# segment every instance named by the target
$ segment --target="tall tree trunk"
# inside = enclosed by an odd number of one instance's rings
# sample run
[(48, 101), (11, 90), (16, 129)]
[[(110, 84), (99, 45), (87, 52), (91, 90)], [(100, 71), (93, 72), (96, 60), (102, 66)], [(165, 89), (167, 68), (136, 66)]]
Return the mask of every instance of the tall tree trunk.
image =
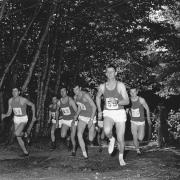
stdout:
[(43, 69), (43, 75), (41, 79), (39, 93), (40, 93), (39, 98), (39, 103), (38, 101), (39, 106), (37, 108), (37, 117), (39, 123), (41, 120), (40, 118), (41, 116), (42, 103), (44, 88), (44, 83), (47, 76), (48, 69), (49, 63), (48, 51), (48, 47), (47, 45), (46, 59), (46, 63), (44, 68)]
[(42, 121), (41, 126), (43, 128), (41, 128), (44, 132), (45, 127), (44, 129), (45, 125), (45, 121), (44, 123), (45, 119), (44, 117), (47, 117), (43, 115), (45, 115), (44, 111), (45, 113), (44, 109), (45, 111), (45, 101), (47, 96), (49, 81), (50, 83), (51, 72), (51, 68), (50, 66), (48, 73), (46, 82), (43, 96), (42, 100), (42, 104), (41, 119), (42, 120), (41, 123)]
[(60, 58), (58, 64), (58, 68), (56, 80), (55, 93), (56, 94), (57, 94), (59, 89), (61, 78), (62, 63), (63, 61), (63, 49), (61, 49), (60, 52)]
[(32, 62), (29, 70), (28, 75), (24, 83), (22, 88), (22, 92), (24, 92), (26, 89), (31, 79), (34, 69), (40, 54), (41, 49), (48, 33), (48, 32), (51, 22), (52, 19), (56, 9), (57, 3), (56, 4), (54, 0), (53, 7), (53, 9), (50, 16), (49, 17), (45, 30), (42, 36), (37, 50), (33, 61)]
[(41, 6), (38, 8), (37, 8), (30, 23), (29, 24), (25, 32), (22, 37), (21, 37), (16, 49), (14, 54), (12, 58), (6, 68), (1, 79), (0, 84), (0, 89), (1, 89), (4, 82), (5, 78), (8, 73), (11, 66), (15, 60), (16, 57), (23, 41), (25, 38), (30, 28), (39, 12), (41, 8)]
[(3, 0), (0, 13), (0, 22), (2, 20), (5, 9), (5, 8), (7, 1), (8, 0)]

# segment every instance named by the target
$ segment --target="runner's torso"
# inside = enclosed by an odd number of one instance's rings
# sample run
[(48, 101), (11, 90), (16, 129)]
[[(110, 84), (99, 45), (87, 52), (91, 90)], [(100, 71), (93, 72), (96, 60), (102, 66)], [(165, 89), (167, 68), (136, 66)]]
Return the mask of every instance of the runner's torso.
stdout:
[[(116, 82), (116, 85), (114, 89), (112, 90), (107, 89), (106, 85), (107, 87), (106, 82), (104, 86), (105, 86), (104, 93), (105, 105), (104, 110), (115, 110), (124, 109), (124, 107), (119, 105), (118, 102), (119, 101), (123, 99), (122, 95), (120, 94), (119, 93), (117, 89), (118, 82)], [(112, 102), (112, 99), (115, 99), (115, 101), (113, 100)]]
[(24, 103), (22, 103), (22, 98), (20, 97), (16, 98), (17, 99), (13, 98), (12, 99), (11, 104), (12, 110), (13, 108), (14, 115), (19, 117), (26, 116), (27, 115), (26, 110), (26, 106), (28, 106)]
[(90, 104), (85, 98), (86, 97), (84, 97), (86, 93), (84, 92), (82, 92), (82, 96), (79, 98), (77, 95), (76, 103), (79, 104), (77, 105), (81, 107), (81, 111), (79, 115), (81, 116), (90, 117), (91, 117), (92, 113), (92, 108)]
[(60, 102), (60, 106), (62, 114), (63, 121), (64, 120), (72, 120), (74, 118), (75, 112), (71, 105), (70, 106), (69, 100), (69, 96), (68, 99), (65, 103), (63, 103), (61, 98)]
[(134, 121), (138, 121), (143, 122), (145, 120), (144, 117), (144, 108), (142, 104), (140, 103), (139, 96), (138, 99), (136, 101), (132, 101), (131, 99), (132, 106), (131, 107), (131, 117), (132, 115), (131, 120)]

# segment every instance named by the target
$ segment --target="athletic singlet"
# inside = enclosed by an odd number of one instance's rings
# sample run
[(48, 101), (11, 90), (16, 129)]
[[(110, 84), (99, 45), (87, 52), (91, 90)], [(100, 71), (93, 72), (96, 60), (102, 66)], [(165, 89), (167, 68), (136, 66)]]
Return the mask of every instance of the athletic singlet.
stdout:
[(49, 111), (51, 112), (51, 119), (55, 120), (56, 118), (56, 112), (58, 107), (57, 106), (56, 104), (55, 108), (53, 104), (52, 103), (49, 107)]
[(142, 104), (141, 105), (140, 101), (138, 97), (137, 101), (131, 101), (132, 104), (131, 109), (131, 115), (132, 113), (131, 117), (132, 115), (131, 120), (134, 121), (138, 121), (142, 122), (145, 121), (144, 116), (144, 108)]
[[(105, 101), (105, 105), (104, 110), (115, 110), (124, 109), (124, 107), (118, 104), (118, 101), (122, 100), (123, 98), (121, 94), (120, 95), (117, 89), (117, 86), (118, 82), (116, 82), (116, 85), (114, 89), (112, 90), (108, 90), (105, 83), (105, 87), (104, 94)], [(112, 99), (115, 99), (115, 101), (113, 100), (112, 102)]]
[(79, 113), (80, 116), (91, 117), (92, 113), (92, 108), (89, 102), (87, 102), (83, 101), (84, 97), (86, 93), (84, 92), (82, 92), (82, 94), (81, 99), (80, 97), (79, 99), (77, 95), (76, 103), (81, 107), (80, 115)]
[(20, 96), (18, 100), (19, 101), (15, 101), (15, 98), (12, 98), (11, 106), (13, 110), (15, 116), (22, 117), (22, 116), (26, 116), (27, 115), (26, 110), (26, 106), (28, 105), (24, 104), (21, 104), (20, 100)]
[(60, 100), (61, 104), (60, 102), (60, 107), (62, 112), (63, 118), (63, 120), (73, 120), (75, 113), (74, 109), (73, 109), (69, 103), (69, 98), (68, 96), (68, 101), (64, 104), (63, 105), (62, 100)]

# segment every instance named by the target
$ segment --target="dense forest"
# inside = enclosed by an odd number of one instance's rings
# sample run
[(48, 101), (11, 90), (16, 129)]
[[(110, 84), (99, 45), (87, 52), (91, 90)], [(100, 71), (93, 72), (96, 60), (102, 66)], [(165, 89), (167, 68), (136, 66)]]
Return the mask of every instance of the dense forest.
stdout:
[(143, 1), (137, 0), (50, 0), (0, 0), (0, 112), (5, 112), (7, 109), (7, 101), (11, 94), (11, 90), (14, 85), (21, 86), (23, 94), (36, 104), (37, 117), (38, 121), (37, 128), (37, 133), (47, 125), (46, 116), (47, 108), (51, 100), (52, 95), (59, 94), (59, 90), (62, 85), (71, 90), (74, 83), (81, 82), (85, 88), (93, 94), (98, 84), (105, 81), (104, 70), (107, 64), (114, 63), (118, 70), (118, 79), (126, 84), (127, 88), (132, 85), (136, 85), (143, 91), (151, 91), (159, 97), (167, 98), (173, 95), (177, 95), (180, 89), (180, 3), (176, 0), (145, 0)]

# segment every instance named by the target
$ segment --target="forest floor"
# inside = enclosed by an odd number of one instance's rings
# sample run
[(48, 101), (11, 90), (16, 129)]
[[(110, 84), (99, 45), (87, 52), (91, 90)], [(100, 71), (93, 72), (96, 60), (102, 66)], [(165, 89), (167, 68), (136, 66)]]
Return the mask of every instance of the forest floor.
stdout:
[(107, 147), (103, 147), (101, 153), (98, 146), (88, 147), (89, 158), (87, 160), (83, 159), (79, 146), (75, 157), (71, 156), (71, 153), (63, 143), (58, 142), (57, 147), (53, 152), (49, 148), (49, 140), (42, 140), (39, 142), (35, 142), (30, 146), (28, 148), (30, 152), (29, 157), (21, 157), (21, 152), (16, 140), (13, 144), (6, 146), (8, 145), (0, 144), (0, 180), (21, 180), (25, 179), (30, 180), (96, 180), (135, 180), (139, 179), (146, 180), (180, 180), (180, 149), (175, 147), (159, 148), (154, 144), (143, 146), (143, 153), (141, 156), (137, 156), (136, 152), (130, 147), (126, 146), (125, 156), (126, 166), (122, 167), (119, 166), (118, 157), (118, 153), (114, 153), (114, 155), (110, 156), (107, 151)]

